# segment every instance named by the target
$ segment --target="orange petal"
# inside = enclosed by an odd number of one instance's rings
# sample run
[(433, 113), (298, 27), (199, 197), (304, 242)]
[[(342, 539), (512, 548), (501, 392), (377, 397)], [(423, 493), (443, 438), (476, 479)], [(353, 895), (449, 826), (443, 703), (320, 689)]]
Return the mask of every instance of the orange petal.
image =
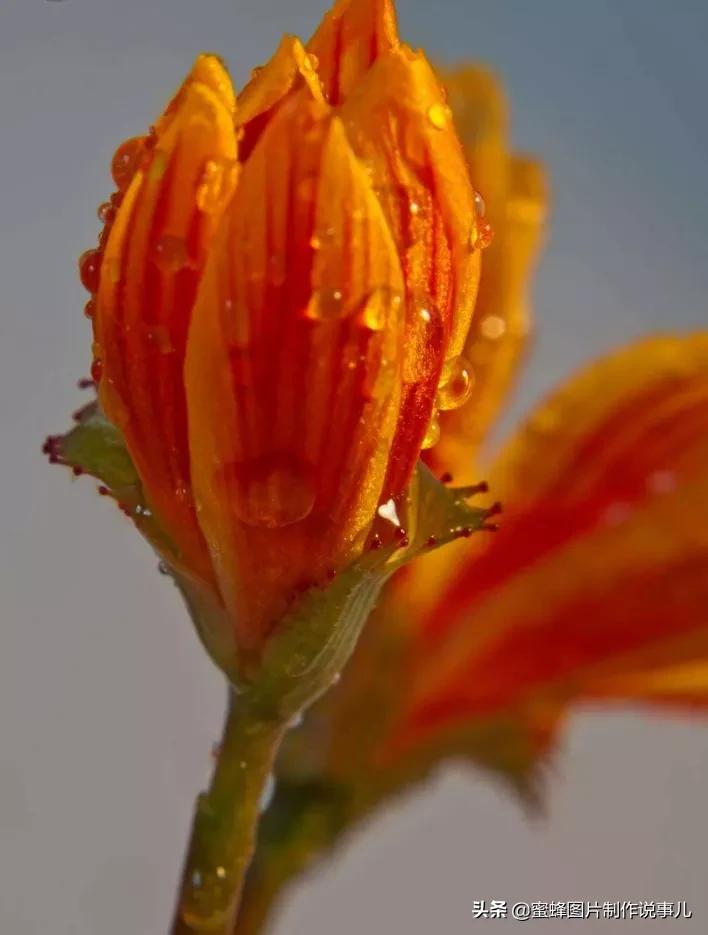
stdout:
[(100, 362), (93, 372), (100, 371), (99, 397), (108, 417), (121, 429), (144, 485), (146, 494), (167, 533), (183, 553), (185, 565), (202, 578), (211, 577), (209, 557), (196, 521), (192, 499), (182, 370), (187, 330), (199, 280), (216, 224), (236, 181), (236, 144), (226, 90), (215, 91), (211, 84), (220, 73), (223, 85), (229, 79), (215, 60), (200, 57), (191, 76), (171, 104), (130, 183), (107, 242), (101, 268), (95, 325), (95, 354)]
[(319, 77), (316, 72), (313, 56), (307, 52), (299, 39), (285, 35), (274, 56), (264, 67), (254, 70), (251, 80), (241, 92), (236, 119), (237, 126), (242, 128), (243, 136), (240, 146), (241, 157), (245, 162), (277, 106), (291, 93), (306, 87), (314, 100), (324, 102), (324, 95)]
[(324, 18), (318, 29), (308, 44), (308, 50), (317, 58), (317, 67), (328, 101), (335, 106), (341, 104), (370, 68), (377, 58), (398, 46), (399, 42), (395, 10), (392, 0), (338, 0)]
[(706, 661), (708, 640), (705, 611), (708, 591), (708, 333), (684, 337), (654, 338), (620, 351), (583, 372), (541, 406), (492, 471), (492, 484), (506, 505), (501, 531), (468, 561), (445, 590), (422, 630), (412, 701), (400, 734), (409, 740), (431, 729), (546, 698), (563, 702), (605, 692), (618, 696), (625, 678), (624, 697), (633, 697), (641, 673), (667, 674), (666, 695), (671, 695), (668, 672)]
[(323, 578), (358, 550), (378, 506), (398, 405), (403, 327), (402, 278), (396, 248), (366, 173), (354, 158), (340, 121), (303, 91), (280, 107), (256, 145), (220, 231), (201, 286), (189, 340), (186, 369), (192, 466), (199, 516), (228, 606), (234, 611), (243, 644), (257, 645), (299, 585)]
[(379, 58), (350, 95), (341, 112), (356, 154), (367, 164), (403, 259), (408, 303), (404, 394), (395, 449), (402, 453), (391, 470), (386, 487), (394, 493), (407, 482), (411, 469), (410, 458), (416, 459), (431, 419), (444, 362), (461, 354), (474, 307), (480, 269), (480, 251), (471, 247), (477, 227), (473, 191), (464, 157), (440, 86), (425, 57), (402, 47)]

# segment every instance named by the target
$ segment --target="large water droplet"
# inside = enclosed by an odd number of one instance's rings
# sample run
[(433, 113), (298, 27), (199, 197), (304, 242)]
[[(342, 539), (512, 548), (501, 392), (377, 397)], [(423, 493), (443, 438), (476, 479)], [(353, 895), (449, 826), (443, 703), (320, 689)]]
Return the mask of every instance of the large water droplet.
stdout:
[(217, 214), (222, 210), (236, 187), (238, 171), (238, 161), (230, 159), (219, 158), (208, 160), (204, 168), (203, 174), (196, 193), (196, 202), (199, 209), (208, 214)]
[(437, 396), (437, 404), (440, 410), (451, 410), (456, 409), (463, 405), (470, 396), (473, 386), (473, 375), (471, 365), (464, 357), (460, 356), (449, 359), (445, 364), (442, 371)]
[(343, 293), (339, 288), (331, 287), (321, 287), (314, 291), (305, 311), (305, 317), (315, 321), (331, 321), (343, 317), (345, 313), (345, 305)]
[(101, 204), (98, 209), (97, 214), (99, 220), (105, 224), (111, 224), (115, 218), (116, 212), (116, 207), (109, 201)]
[(140, 159), (144, 151), (145, 137), (135, 137), (125, 141), (119, 146), (114, 155), (111, 166), (112, 176), (119, 191), (124, 191), (128, 186), (138, 167)]
[(95, 293), (98, 291), (101, 265), (103, 256), (101, 252), (95, 249), (91, 249), (84, 252), (79, 259), (79, 273), (81, 281), (85, 289), (91, 293)]
[(170, 235), (165, 235), (159, 238), (155, 246), (155, 259), (160, 266), (167, 271), (172, 272), (176, 272), (184, 267), (188, 264), (188, 256), (186, 243), (181, 237)]
[(479, 191), (475, 191), (474, 196), (474, 200), (475, 212), (478, 218), (483, 218), (486, 212), (486, 205), (483, 197)]
[(227, 487), (239, 519), (247, 525), (275, 529), (284, 527), (300, 521), (309, 515), (314, 506), (316, 496), (311, 467), (291, 452), (282, 451), (270, 453), (244, 462), (235, 462), (220, 469), (216, 480)]

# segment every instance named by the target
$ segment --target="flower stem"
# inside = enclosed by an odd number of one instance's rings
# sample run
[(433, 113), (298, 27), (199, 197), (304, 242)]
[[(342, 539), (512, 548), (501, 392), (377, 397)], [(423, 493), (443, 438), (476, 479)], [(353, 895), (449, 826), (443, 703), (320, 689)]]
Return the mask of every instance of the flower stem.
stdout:
[(231, 692), (220, 752), (209, 790), (198, 798), (193, 822), (192, 833), (184, 868), (176, 916), (171, 935), (221, 935), (231, 932), (236, 915), (246, 872), (254, 852), (261, 800), (272, 770), (275, 757), (286, 728), (284, 723), (265, 717)]

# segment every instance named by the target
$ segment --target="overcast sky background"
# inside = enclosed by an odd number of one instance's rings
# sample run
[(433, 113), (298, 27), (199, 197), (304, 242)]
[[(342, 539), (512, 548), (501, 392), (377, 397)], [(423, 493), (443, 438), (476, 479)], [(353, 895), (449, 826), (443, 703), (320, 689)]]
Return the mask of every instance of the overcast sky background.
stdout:
[[(199, 50), (213, 50), (227, 58), (239, 85), (286, 31), (309, 36), (325, 0), (4, 0), (0, 12), (0, 415), (3, 443), (0, 501), (0, 932), (9, 935), (165, 935), (194, 796), (208, 776), (210, 747), (219, 732), (224, 696), (221, 679), (203, 654), (172, 589), (155, 571), (155, 561), (127, 524), (84, 483), (48, 468), (39, 451), (44, 433), (63, 429), (81, 398), (73, 382), (88, 370), (90, 337), (81, 309), (86, 298), (76, 276), (76, 258), (97, 236), (96, 208), (110, 189), (108, 164), (117, 143), (151, 123)], [(435, 0), (399, 0), (402, 33), (441, 60), (482, 59), (504, 76), (512, 104), (514, 143), (548, 161), (555, 197), (552, 237), (536, 286), (537, 349), (512, 406), (516, 415), (576, 365), (624, 340), (655, 330), (706, 326), (708, 283), (708, 55), (708, 6), (701, 0)], [(471, 930), (472, 899), (686, 899), (696, 915), (680, 931), (705, 932), (708, 921), (706, 888), (708, 725), (620, 713), (575, 716), (552, 785), (549, 816), (531, 825), (506, 795), (483, 779), (453, 771), (401, 804), (350, 843), (338, 860), (296, 892), (275, 935), (357, 935), (362, 931), (400, 935), (463, 935)], [(563, 932), (564, 922), (528, 923), (531, 933)], [(633, 921), (633, 933), (653, 932), (659, 923)], [(584, 922), (583, 935), (606, 931), (606, 923)], [(515, 923), (485, 922), (501, 935)]]

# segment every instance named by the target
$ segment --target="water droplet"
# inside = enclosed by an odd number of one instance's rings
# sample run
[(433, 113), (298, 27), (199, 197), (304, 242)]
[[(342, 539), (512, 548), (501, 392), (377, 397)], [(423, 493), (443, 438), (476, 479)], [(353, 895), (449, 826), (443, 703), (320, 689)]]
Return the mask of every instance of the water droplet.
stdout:
[(238, 174), (238, 161), (231, 159), (220, 158), (207, 160), (196, 194), (196, 202), (199, 209), (208, 214), (217, 214), (224, 208), (235, 188)]
[(441, 431), (437, 413), (434, 413), (427, 427), (421, 446), (423, 450), (429, 449), (435, 446), (439, 442)]
[(310, 245), (314, 251), (320, 250), (324, 247), (333, 244), (335, 240), (335, 232), (334, 228), (330, 227), (317, 230), (312, 236), (310, 240)]
[(477, 242), (478, 247), (483, 250), (490, 246), (494, 236), (492, 227), (489, 223), (485, 223), (480, 226)]
[(158, 352), (162, 354), (174, 353), (176, 350), (172, 340), (172, 336), (169, 329), (166, 325), (153, 325), (148, 328), (147, 335), (148, 342), (155, 347)]
[(497, 340), (505, 334), (507, 329), (506, 323), (502, 317), (497, 315), (487, 315), (482, 320), (480, 324), (480, 331), (483, 337), (489, 340)]
[(341, 680), (341, 673), (339, 672), (333, 676), (331, 683), (331, 687), (333, 687), (337, 685)]
[(483, 218), (486, 212), (486, 205), (483, 197), (479, 191), (475, 191), (474, 196), (474, 200), (475, 212), (478, 218)]
[(168, 564), (164, 560), (160, 560), (158, 564), (158, 572), (162, 575), (170, 575), (170, 570)]
[(87, 291), (94, 294), (98, 291), (101, 265), (102, 259), (102, 252), (92, 249), (84, 252), (79, 259), (79, 273), (82, 284)]
[(450, 359), (445, 364), (442, 371), (437, 396), (437, 406), (444, 411), (456, 409), (465, 403), (471, 394), (473, 386), (473, 377), (471, 365), (464, 357), (459, 356)]
[(420, 215), (423, 213), (423, 209), (421, 205), (416, 201), (412, 200), (409, 204), (409, 210), (411, 215), (415, 217)]
[(91, 319), (94, 317), (96, 309), (96, 303), (94, 298), (89, 299), (84, 307), (84, 314), (87, 318)]
[(202, 886), (203, 882), (203, 878), (201, 872), (197, 870), (192, 872), (191, 882), (193, 887), (198, 889)]
[(297, 713), (299, 714), (294, 715), (288, 723), (288, 729), (293, 730), (298, 728), (302, 725), (304, 720), (304, 716), (302, 712)]
[(274, 797), (276, 786), (276, 781), (274, 776), (271, 772), (267, 778), (264, 785), (259, 802), (259, 809), (261, 813), (264, 813), (270, 805)]
[(315, 290), (305, 311), (305, 317), (315, 321), (332, 321), (344, 316), (345, 305), (342, 291), (337, 288), (323, 287)]
[(221, 866), (217, 866), (216, 871), (215, 869), (215, 874), (218, 879), (222, 880), (226, 879), (227, 873), (225, 867)]
[(216, 478), (217, 482), (227, 486), (238, 518), (247, 525), (275, 529), (290, 525), (307, 517), (313, 509), (316, 496), (311, 467), (291, 452), (282, 451), (267, 454), (244, 462), (234, 463), (221, 467)]
[(111, 166), (111, 170), (114, 181), (120, 192), (124, 191), (128, 186), (138, 167), (140, 158), (144, 150), (145, 137), (135, 137), (125, 141), (119, 146), (114, 155)]
[(163, 235), (157, 242), (155, 248), (155, 254), (156, 260), (161, 267), (170, 272), (176, 272), (186, 266), (188, 262), (188, 257), (186, 243), (182, 238), (170, 235)]
[(383, 330), (385, 326), (390, 312), (397, 310), (401, 306), (403, 299), (400, 293), (387, 287), (379, 287), (371, 291), (365, 302), (361, 312), (361, 321), (364, 326), (374, 332)]
[(108, 225), (114, 221), (116, 214), (116, 207), (109, 201), (101, 204), (98, 209), (97, 214), (100, 221)]
[(90, 370), (91, 376), (95, 383), (98, 384), (101, 379), (103, 371), (103, 362), (101, 358), (97, 357), (92, 362)]
[(443, 130), (447, 127), (450, 114), (449, 107), (441, 103), (432, 104), (428, 109), (427, 114), (429, 122), (437, 129)]

